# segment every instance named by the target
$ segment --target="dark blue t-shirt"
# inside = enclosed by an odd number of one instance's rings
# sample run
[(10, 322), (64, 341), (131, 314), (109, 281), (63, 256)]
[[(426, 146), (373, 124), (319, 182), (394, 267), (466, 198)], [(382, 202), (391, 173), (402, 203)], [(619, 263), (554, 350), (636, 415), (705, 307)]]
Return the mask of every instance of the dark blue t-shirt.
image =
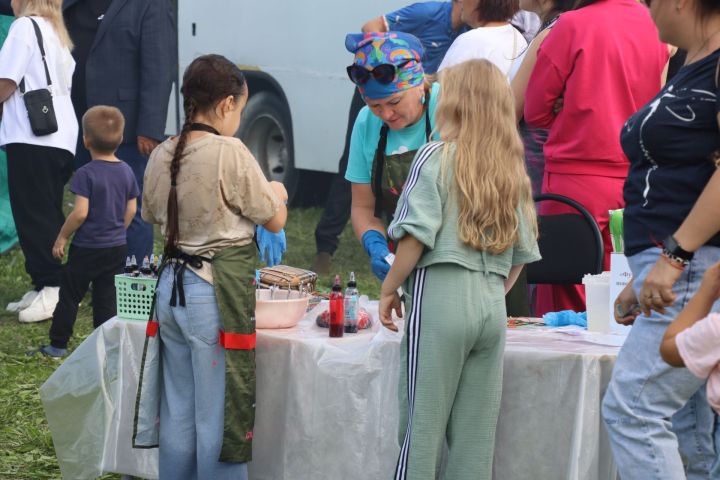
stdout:
[[(717, 121), (720, 105), (715, 77), (716, 68), (720, 54), (719, 50), (701, 60), (680, 69), (655, 98), (628, 119), (621, 133), (621, 145), (630, 162), (629, 173), (624, 186), (624, 197), (626, 204), (624, 215), (625, 254), (632, 255), (657, 244), (676, 231), (685, 219), (716, 169), (712, 156), (720, 149), (720, 134)], [(720, 235), (716, 235), (706, 244), (720, 247)]]
[(453, 32), (451, 15), (452, 9), (452, 1), (429, 1), (415, 3), (385, 15), (389, 31), (399, 31), (412, 34), (420, 40), (424, 49), (424, 55), (422, 59), (423, 68), (426, 73), (431, 74), (436, 72), (449, 47), (457, 36), (467, 30), (467, 26)]
[(85, 248), (106, 248), (124, 245), (127, 243), (124, 222), (125, 213), (128, 201), (139, 196), (139, 188), (132, 170), (125, 162), (114, 162), (99, 160), (93, 160), (76, 171), (71, 181), (70, 188), (71, 192), (89, 199), (89, 211), (85, 221), (76, 232), (72, 241), (73, 245)]

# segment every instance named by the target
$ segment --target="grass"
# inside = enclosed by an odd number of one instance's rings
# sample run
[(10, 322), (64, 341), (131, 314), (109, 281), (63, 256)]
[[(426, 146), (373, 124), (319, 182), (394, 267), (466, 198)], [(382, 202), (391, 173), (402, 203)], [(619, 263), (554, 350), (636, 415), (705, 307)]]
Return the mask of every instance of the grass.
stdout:
[[(39, 388), (58, 366), (58, 361), (41, 357), (27, 357), (25, 352), (48, 342), (49, 322), (28, 325), (18, 323), (16, 315), (3, 310), (6, 303), (19, 299), (30, 287), (30, 281), (24, 270), (24, 259), (18, 247), (0, 258), (0, 479), (60, 479), (60, 470), (56, 460), (51, 437), (39, 396)], [(380, 285), (370, 271), (367, 258), (348, 224), (341, 237), (340, 249), (336, 253), (331, 275), (320, 276), (318, 290), (329, 291), (335, 273), (339, 273), (346, 282), (350, 271), (355, 271), (361, 293), (377, 298)], [(286, 231), (288, 251), (282, 263), (303, 268), (310, 268), (315, 252), (314, 229), (321, 213), (319, 208), (291, 209)], [(91, 310), (86, 299), (80, 309), (75, 328), (75, 334), (69, 346), (72, 351), (92, 332)], [(102, 479), (118, 479), (118, 475), (105, 475)], [(157, 252), (162, 248), (160, 242), (156, 241)]]
[[(339, 248), (335, 255), (330, 274), (319, 277), (318, 290), (330, 290), (335, 274), (340, 274), (343, 282), (347, 282), (350, 271), (354, 271), (361, 294), (367, 294), (376, 299), (379, 294), (380, 284), (371, 272), (368, 258), (348, 223), (346, 228), (341, 236)], [(288, 247), (288, 251), (282, 263), (302, 268), (310, 268), (315, 254), (314, 228), (318, 221), (322, 210), (318, 208), (308, 209), (291, 209), (286, 232)]]

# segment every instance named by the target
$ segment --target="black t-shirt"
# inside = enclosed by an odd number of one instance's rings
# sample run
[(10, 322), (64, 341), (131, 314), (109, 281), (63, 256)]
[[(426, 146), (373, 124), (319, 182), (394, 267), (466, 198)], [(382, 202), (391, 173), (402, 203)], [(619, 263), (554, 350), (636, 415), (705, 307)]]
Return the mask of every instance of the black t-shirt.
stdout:
[(98, 29), (105, 13), (113, 0), (81, 0), (64, 11), (64, 18), (69, 33), (74, 45), (72, 53), (76, 63), (76, 67), (73, 75), (71, 95), (73, 105), (78, 119), (87, 111), (86, 90), (86, 63)]
[[(720, 49), (706, 58), (681, 68), (656, 97), (628, 119), (621, 133), (621, 145), (630, 162), (630, 169), (624, 188), (625, 209), (624, 226), (626, 255), (631, 255), (662, 242), (668, 235), (674, 233), (687, 216), (716, 169), (713, 159), (714, 153), (720, 149), (720, 134), (716, 117), (720, 107), (715, 75)], [(708, 245), (720, 246), (720, 234), (709, 240)]]
[(676, 53), (670, 58), (669, 63), (667, 75), (667, 79), (670, 80), (677, 74), (684, 64), (687, 56), (687, 51), (682, 49), (678, 49)]

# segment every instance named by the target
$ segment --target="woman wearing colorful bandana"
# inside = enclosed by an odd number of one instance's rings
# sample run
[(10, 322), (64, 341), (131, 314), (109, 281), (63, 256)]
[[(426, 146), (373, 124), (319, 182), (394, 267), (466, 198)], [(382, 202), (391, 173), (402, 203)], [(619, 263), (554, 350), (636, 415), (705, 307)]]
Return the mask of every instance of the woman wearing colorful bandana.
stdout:
[(346, 38), (346, 48), (356, 55), (353, 64), (348, 67), (348, 75), (355, 84), (367, 105), (360, 111), (353, 128), (346, 179), (352, 183), (352, 200), (351, 217), (354, 231), (370, 257), (372, 271), (380, 280), (384, 279), (390, 267), (385, 258), (389, 253), (383, 218), (392, 216), (408, 175), (411, 164), (417, 150), (430, 139), (434, 122), (433, 118), (440, 86), (427, 83), (421, 62), (422, 48), (420, 41), (412, 35), (400, 32), (349, 34)]

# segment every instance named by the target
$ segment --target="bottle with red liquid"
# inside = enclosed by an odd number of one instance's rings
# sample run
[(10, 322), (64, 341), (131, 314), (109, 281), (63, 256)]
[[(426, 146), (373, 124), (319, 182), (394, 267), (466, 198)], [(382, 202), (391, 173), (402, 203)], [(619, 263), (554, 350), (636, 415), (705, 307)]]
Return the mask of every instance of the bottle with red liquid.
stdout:
[(329, 302), (330, 303), (329, 310), (330, 314), (329, 329), (329, 337), (342, 337), (344, 329), (344, 300), (341, 283), (340, 276), (336, 274)]

